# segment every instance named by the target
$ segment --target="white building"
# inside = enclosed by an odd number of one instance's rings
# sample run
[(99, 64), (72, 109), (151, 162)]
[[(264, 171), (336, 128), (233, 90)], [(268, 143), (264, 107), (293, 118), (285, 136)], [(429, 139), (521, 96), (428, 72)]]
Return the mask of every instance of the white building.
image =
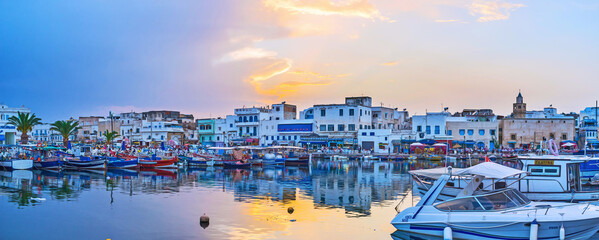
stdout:
[(409, 135), (405, 135), (391, 129), (367, 129), (369, 130), (362, 129), (364, 130), (359, 130), (357, 140), (360, 147), (364, 150), (373, 150), (374, 153), (393, 153), (399, 150), (393, 145), (400, 145), (401, 140), (407, 140), (411, 137)]
[(450, 138), (446, 134), (446, 121), (450, 114), (446, 111), (442, 112), (427, 112), (426, 115), (414, 115), (412, 118), (412, 130), (417, 136), (417, 140), (425, 139), (442, 140), (446, 140)]
[(230, 146), (229, 142), (234, 139), (238, 138), (238, 130), (236, 124), (237, 116), (233, 115), (228, 115), (224, 118), (219, 118), (215, 119), (214, 124), (214, 130), (215, 146)]
[(132, 142), (142, 142), (142, 136), (141, 131), (142, 127), (142, 113), (130, 112), (122, 113), (117, 117), (120, 122), (120, 130), (121, 130), (119, 134), (124, 138), (128, 138)]
[(183, 144), (184, 132), (183, 127), (179, 125), (177, 121), (162, 121), (150, 122), (143, 119), (141, 133), (143, 142), (147, 143), (154, 142), (168, 142), (170, 139), (175, 140), (179, 144)]
[(368, 97), (348, 97), (345, 104), (328, 104), (316, 105), (301, 112), (299, 117), (302, 119), (313, 119), (316, 126), (315, 132), (320, 135), (330, 138), (347, 138), (356, 139), (358, 130), (363, 129), (372, 129), (372, 111), (370, 105), (360, 105), (363, 104), (370, 104), (372, 98)]
[(6, 105), (0, 105), (0, 144), (15, 144), (20, 141), (20, 137), (21, 133), (16, 130), (16, 126), (8, 124), (8, 119), (13, 116), (17, 116), (19, 112), (24, 113), (29, 113), (32, 111), (28, 108), (23, 107), (25, 106), (15, 108), (11, 108)]
[(264, 120), (261, 124), (261, 133), (263, 134), (260, 140), (260, 144), (265, 146), (274, 145), (297, 146), (300, 144), (302, 138), (310, 135), (314, 133), (315, 125), (313, 119), (294, 119), (290, 120)]

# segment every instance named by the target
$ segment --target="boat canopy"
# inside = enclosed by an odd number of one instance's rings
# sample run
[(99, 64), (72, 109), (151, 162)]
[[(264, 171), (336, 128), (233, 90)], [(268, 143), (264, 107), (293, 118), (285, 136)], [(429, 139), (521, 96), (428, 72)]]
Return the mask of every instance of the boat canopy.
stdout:
[(486, 178), (501, 179), (517, 175), (523, 174), (527, 174), (527, 172), (495, 163), (491, 162), (483, 162), (471, 167), (458, 171), (453, 171), (453, 175), (465, 176), (470, 175), (476, 175), (483, 176)]
[[(438, 179), (443, 175), (448, 173), (447, 168), (443, 167), (439, 168), (426, 169), (414, 170), (408, 172), (413, 175), (423, 176), (429, 178)], [(452, 172), (454, 172), (464, 170), (461, 168), (452, 168)]]
[[(526, 174), (528, 172), (520, 170), (501, 165), (496, 163), (490, 162), (484, 162), (468, 168), (460, 169), (462, 168), (452, 168), (452, 176), (468, 176), (477, 175), (482, 176), (486, 178), (497, 179), (502, 179), (513, 176), (522, 174)], [(409, 171), (410, 174), (432, 178), (437, 179), (442, 175), (448, 173), (446, 168), (435, 168), (433, 169), (426, 169)]]

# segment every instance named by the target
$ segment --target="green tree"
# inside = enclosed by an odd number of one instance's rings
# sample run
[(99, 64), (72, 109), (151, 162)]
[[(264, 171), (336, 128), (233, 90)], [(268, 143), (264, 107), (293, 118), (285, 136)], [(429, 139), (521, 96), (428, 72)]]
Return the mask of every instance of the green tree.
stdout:
[(81, 128), (78, 121), (74, 120), (70, 120), (64, 121), (60, 120), (55, 122), (50, 125), (53, 126), (49, 129), (59, 132), (60, 134), (63, 138), (63, 145), (66, 147), (68, 144), (69, 137), (77, 132)]
[(109, 132), (107, 131), (109, 130), (105, 131), (106, 143), (108, 144), (112, 144), (113, 140), (118, 137), (121, 136), (115, 131)]
[(16, 126), (17, 130), (21, 132), (21, 144), (27, 144), (28, 142), (28, 137), (27, 133), (31, 131), (32, 131), (33, 127), (41, 124), (41, 119), (37, 117), (36, 116), (35, 114), (31, 113), (23, 113), (19, 112), (18, 111), (17, 116), (12, 116), (8, 119), (8, 123), (13, 125)]

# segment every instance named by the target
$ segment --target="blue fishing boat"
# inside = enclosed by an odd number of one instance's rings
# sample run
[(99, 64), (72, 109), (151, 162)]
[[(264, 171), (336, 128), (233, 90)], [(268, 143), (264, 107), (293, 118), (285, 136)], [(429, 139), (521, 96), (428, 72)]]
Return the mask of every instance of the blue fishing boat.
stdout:
[(58, 159), (50, 161), (44, 161), (34, 162), (34, 167), (38, 169), (57, 169), (61, 168), (64, 162), (62, 160)]
[(107, 165), (109, 169), (110, 168), (117, 168), (121, 169), (130, 168), (137, 168), (138, 166), (138, 161), (137, 159), (129, 160), (120, 159), (116, 160), (108, 161)]
[(234, 161), (236, 162), (223, 162), (223, 167), (226, 168), (249, 168), (251, 167), (251, 163), (245, 163), (238, 161)]
[(106, 162), (103, 158), (99, 160), (91, 160), (87, 161), (75, 160), (69, 160), (65, 162), (65, 167), (74, 168), (95, 169), (105, 169), (106, 167)]

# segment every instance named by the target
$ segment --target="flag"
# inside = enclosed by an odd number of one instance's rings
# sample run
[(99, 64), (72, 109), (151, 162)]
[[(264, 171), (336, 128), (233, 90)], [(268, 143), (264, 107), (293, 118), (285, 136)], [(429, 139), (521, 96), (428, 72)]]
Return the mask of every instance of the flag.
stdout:
[(485, 162), (491, 162), (491, 160), (487, 157), (489, 156), (485, 156)]

